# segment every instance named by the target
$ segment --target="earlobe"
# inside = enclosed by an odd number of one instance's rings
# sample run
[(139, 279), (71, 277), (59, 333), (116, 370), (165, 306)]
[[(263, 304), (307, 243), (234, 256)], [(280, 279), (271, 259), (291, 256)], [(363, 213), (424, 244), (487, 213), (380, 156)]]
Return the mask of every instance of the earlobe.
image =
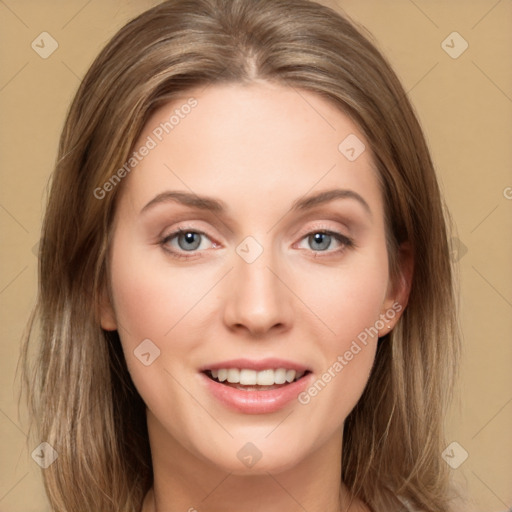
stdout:
[(384, 319), (385, 326), (379, 330), (379, 337), (383, 336), (392, 331), (406, 307), (408, 302), (412, 283), (414, 265), (412, 249), (408, 241), (400, 245), (398, 257), (399, 259), (399, 274), (395, 282), (390, 284), (388, 295), (383, 305), (383, 309), (380, 317)]
[(117, 324), (114, 310), (108, 293), (105, 286), (102, 292), (99, 303), (99, 312), (100, 322), (102, 329), (109, 331), (117, 330)]

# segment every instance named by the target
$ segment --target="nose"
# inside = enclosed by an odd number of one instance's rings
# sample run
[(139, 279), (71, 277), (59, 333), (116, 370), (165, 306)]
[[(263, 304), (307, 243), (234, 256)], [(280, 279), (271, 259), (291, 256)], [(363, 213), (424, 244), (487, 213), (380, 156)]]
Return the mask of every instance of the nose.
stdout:
[(275, 333), (282, 332), (290, 328), (292, 320), (292, 293), (285, 283), (287, 281), (285, 273), (276, 258), (271, 255), (271, 250), (266, 250), (253, 262), (249, 263), (235, 253), (235, 264), (226, 281), (224, 315), (224, 322), (230, 330), (245, 330), (255, 337), (262, 337), (271, 332)]

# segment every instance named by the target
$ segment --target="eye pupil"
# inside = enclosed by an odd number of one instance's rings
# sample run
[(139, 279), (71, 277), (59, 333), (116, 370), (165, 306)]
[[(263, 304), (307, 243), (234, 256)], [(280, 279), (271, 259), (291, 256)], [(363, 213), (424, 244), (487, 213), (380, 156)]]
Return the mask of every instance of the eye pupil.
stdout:
[[(186, 251), (191, 250), (197, 249), (200, 244), (200, 236), (198, 233), (190, 232), (182, 232), (178, 238), (178, 244), (180, 248)], [(183, 239), (185, 239), (187, 245), (184, 248), (180, 242)], [(193, 245), (195, 241), (197, 244)], [(196, 238), (196, 240), (193, 239)]]
[[(320, 233), (315, 233), (312, 237), (315, 243), (318, 243), (323, 246), (319, 248), (321, 249), (319, 250), (324, 250), (328, 248), (330, 244), (330, 240), (331, 236), (326, 233), (322, 233), (318, 232)], [(324, 243), (326, 239), (327, 243)]]

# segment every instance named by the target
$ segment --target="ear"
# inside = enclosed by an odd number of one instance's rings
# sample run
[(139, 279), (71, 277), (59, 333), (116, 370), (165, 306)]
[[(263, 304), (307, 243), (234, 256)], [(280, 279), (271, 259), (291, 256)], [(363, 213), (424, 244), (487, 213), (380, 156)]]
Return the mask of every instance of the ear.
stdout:
[(106, 286), (104, 286), (101, 293), (98, 308), (99, 306), (99, 312), (100, 322), (101, 326), (104, 330), (111, 331), (117, 330), (117, 323), (113, 306), (112, 305), (112, 301), (110, 297)]
[(390, 281), (386, 297), (383, 303), (380, 315), (381, 324), (385, 324), (379, 331), (379, 337), (386, 335), (393, 329), (406, 308), (410, 294), (414, 267), (414, 262), (412, 250), (409, 242), (403, 242), (398, 249), (398, 260), (399, 272), (395, 279)]

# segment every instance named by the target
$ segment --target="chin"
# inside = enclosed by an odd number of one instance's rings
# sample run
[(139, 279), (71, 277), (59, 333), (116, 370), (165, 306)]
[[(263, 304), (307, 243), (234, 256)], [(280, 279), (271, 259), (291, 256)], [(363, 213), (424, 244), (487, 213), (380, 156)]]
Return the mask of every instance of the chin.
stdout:
[(281, 456), (274, 454), (263, 454), (261, 459), (252, 466), (247, 466), (236, 458), (229, 461), (221, 461), (223, 462), (227, 462), (227, 464), (219, 464), (218, 461), (211, 461), (219, 468), (234, 475), (241, 476), (263, 476), (269, 473), (274, 474), (278, 474), (292, 469), (298, 465), (300, 461), (295, 454), (286, 454)]
[(256, 440), (254, 441), (244, 441), (232, 440), (226, 447), (225, 443), (221, 454), (217, 451), (207, 454), (203, 453), (211, 464), (223, 471), (236, 475), (245, 476), (265, 475), (268, 473), (277, 474), (291, 469), (297, 466), (303, 460), (306, 455), (304, 448), (304, 442), (300, 442), (300, 449), (293, 443), (285, 442), (273, 443), (266, 439)]

